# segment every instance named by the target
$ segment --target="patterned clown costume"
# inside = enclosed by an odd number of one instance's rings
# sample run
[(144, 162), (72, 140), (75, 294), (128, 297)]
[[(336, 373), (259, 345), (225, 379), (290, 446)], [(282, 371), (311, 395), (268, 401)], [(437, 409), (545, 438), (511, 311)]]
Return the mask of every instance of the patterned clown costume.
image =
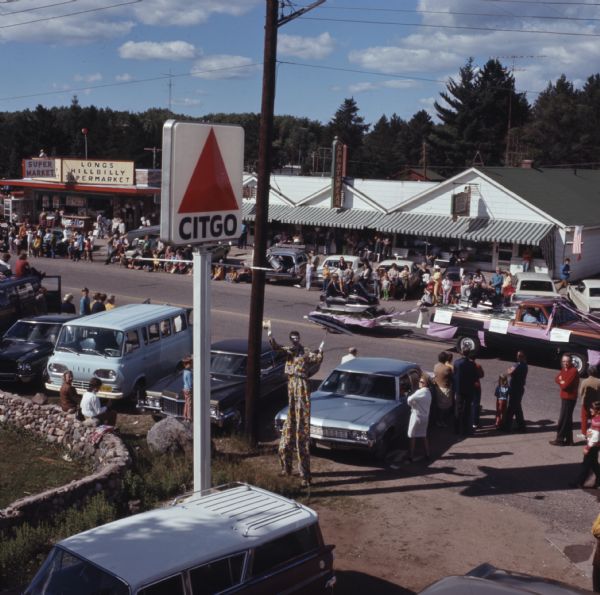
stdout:
[(291, 474), (294, 447), (297, 451), (299, 473), (305, 482), (310, 483), (311, 479), (310, 466), (310, 391), (308, 381), (308, 363), (321, 363), (323, 356), (322, 351), (312, 352), (305, 350), (302, 345), (292, 346), (281, 346), (271, 337), (270, 342), (273, 349), (286, 354), (285, 373), (288, 377), (288, 414), (283, 427), (278, 452), (283, 473)]

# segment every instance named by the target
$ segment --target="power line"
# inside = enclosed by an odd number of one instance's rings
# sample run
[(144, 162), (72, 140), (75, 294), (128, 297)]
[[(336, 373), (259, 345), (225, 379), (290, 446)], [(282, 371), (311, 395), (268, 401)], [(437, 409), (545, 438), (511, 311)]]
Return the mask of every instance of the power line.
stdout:
[(92, 90), (103, 88), (117, 87), (141, 83), (159, 81), (172, 78), (190, 77), (202, 74), (207, 74), (231, 70), (252, 68), (260, 65), (260, 63), (252, 63), (247, 65), (226, 67), (206, 70), (192, 70), (188, 73), (184, 73), (154, 76), (142, 79), (138, 79), (80, 87), (29, 94), (13, 96), (0, 97), (0, 101), (7, 101), (37, 97), (70, 93)]
[(576, 2), (552, 0), (541, 0), (537, 1), (533, 0), (480, 0), (486, 2), (492, 2), (513, 3), (517, 4), (540, 5), (554, 5), (577, 6), (600, 6), (600, 2)]
[(5, 25), (0, 25), (0, 29), (12, 28), (15, 27), (42, 22), (61, 19), (66, 17), (97, 12), (114, 8), (142, 2), (144, 0), (131, 0), (111, 5), (72, 12), (59, 15), (52, 16), (16, 23)]
[[(448, 80), (433, 79), (429, 78), (405, 75), (397, 74), (389, 74), (373, 71), (330, 66), (304, 63), (289, 61), (278, 60), (278, 64), (282, 64), (322, 70), (346, 72), (348, 73), (370, 75), (379, 77), (392, 78), (403, 80), (411, 80), (443, 84), (447, 84)], [(521, 90), (514, 89), (513, 90), (515, 94), (524, 94), (528, 93), (533, 94), (539, 94), (543, 92), (539, 91)], [(494, 87), (499, 89), (508, 90), (506, 87)]]
[(422, 14), (432, 14), (448, 16), (467, 16), (490, 17), (521, 19), (557, 20), (564, 21), (600, 21), (600, 18), (588, 17), (575, 17), (559, 16), (537, 15), (517, 15), (497, 13), (487, 13), (450, 11), (415, 9), (396, 9), (373, 7), (358, 7), (336, 6), (324, 6), (323, 9), (348, 11), (382, 12), (395, 13)]
[(65, 1), (33, 7), (15, 11), (7, 12), (0, 12), (0, 16), (8, 16), (22, 13), (35, 11), (71, 3), (78, 1), (76, 0), (65, 0)]
[(552, 35), (561, 36), (600, 37), (600, 34), (592, 33), (570, 32), (550, 31), (521, 29), (499, 28), (453, 25), (438, 25), (419, 23), (406, 23), (394, 21), (378, 21), (351, 19), (341, 19), (322, 17), (301, 17), (305, 20), (309, 20), (346, 23), (358, 24), (385, 25), (389, 26), (392, 25), (421, 28), (440, 29), (471, 30), (482, 31), (505, 32)]

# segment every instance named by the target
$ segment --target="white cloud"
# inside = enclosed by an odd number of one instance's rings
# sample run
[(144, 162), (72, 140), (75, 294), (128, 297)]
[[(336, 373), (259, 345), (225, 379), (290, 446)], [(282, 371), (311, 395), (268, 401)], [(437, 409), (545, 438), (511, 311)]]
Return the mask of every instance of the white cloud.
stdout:
[(148, 41), (138, 42), (129, 41), (120, 46), (119, 51), (120, 57), (124, 59), (147, 60), (180, 60), (193, 58), (196, 54), (196, 50), (193, 44), (183, 41), (155, 42)]
[(306, 37), (282, 34), (279, 35), (277, 44), (278, 54), (313, 60), (319, 60), (323, 59), (331, 54), (334, 48), (335, 44), (334, 40), (328, 32), (325, 32), (316, 37)]
[(104, 79), (100, 73), (94, 73), (92, 74), (83, 75), (81, 74), (75, 74), (72, 79), (77, 82), (92, 83), (101, 81)]
[(380, 87), (374, 83), (366, 82), (358, 82), (353, 84), (349, 85), (348, 90), (351, 93), (359, 93), (374, 90)]
[(172, 102), (173, 105), (178, 106), (189, 107), (198, 106), (202, 104), (202, 100), (195, 98), (186, 97), (179, 99), (174, 99)]
[(118, 82), (128, 82), (133, 80), (133, 76), (131, 74), (127, 73), (121, 73), (123, 74), (119, 74), (115, 75), (115, 80)]
[(147, 25), (171, 25), (188, 26), (206, 22), (214, 14), (224, 14), (232, 16), (240, 16), (253, 9), (256, 5), (260, 4), (260, 0), (196, 0), (192, 3), (188, 0), (145, 0), (142, 4), (135, 6), (134, 11), (140, 22)]
[(205, 56), (196, 61), (191, 71), (192, 76), (209, 80), (224, 79), (245, 78), (253, 75), (261, 65), (253, 64), (251, 59), (243, 56), (227, 55), (222, 54), (220, 55), (211, 55)]

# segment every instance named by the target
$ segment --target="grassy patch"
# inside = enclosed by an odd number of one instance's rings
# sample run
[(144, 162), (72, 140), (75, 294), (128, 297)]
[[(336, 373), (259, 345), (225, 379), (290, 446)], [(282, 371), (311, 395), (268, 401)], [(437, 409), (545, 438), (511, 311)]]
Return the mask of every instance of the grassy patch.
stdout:
[(0, 451), (3, 455), (0, 459), (0, 508), (4, 508), (16, 499), (43, 491), (43, 490), (60, 486), (89, 473), (91, 468), (85, 460), (64, 460), (66, 451), (24, 431), (8, 428), (3, 425), (0, 429)]

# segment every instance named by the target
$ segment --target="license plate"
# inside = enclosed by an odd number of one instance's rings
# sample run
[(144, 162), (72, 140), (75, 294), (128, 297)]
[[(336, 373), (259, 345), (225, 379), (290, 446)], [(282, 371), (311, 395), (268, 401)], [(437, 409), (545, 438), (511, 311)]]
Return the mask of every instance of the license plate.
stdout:
[(113, 387), (112, 386), (103, 384), (100, 388), (100, 392), (112, 392)]

